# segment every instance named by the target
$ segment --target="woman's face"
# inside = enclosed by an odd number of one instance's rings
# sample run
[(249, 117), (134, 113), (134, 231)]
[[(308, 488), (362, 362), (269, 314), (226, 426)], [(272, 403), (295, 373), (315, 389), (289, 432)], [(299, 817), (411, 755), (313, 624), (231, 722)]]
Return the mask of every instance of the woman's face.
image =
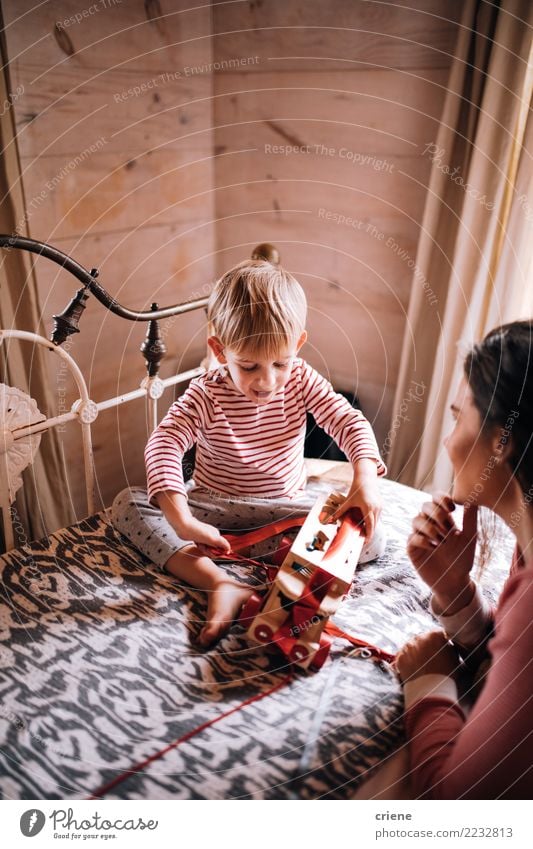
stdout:
[(494, 453), (494, 440), (482, 431), (482, 424), (480, 415), (474, 404), (471, 391), (467, 381), (463, 379), (451, 408), (455, 421), (454, 429), (444, 441), (454, 470), (453, 500), (461, 505), (465, 502), (487, 506), (493, 506), (501, 490), (501, 467)]

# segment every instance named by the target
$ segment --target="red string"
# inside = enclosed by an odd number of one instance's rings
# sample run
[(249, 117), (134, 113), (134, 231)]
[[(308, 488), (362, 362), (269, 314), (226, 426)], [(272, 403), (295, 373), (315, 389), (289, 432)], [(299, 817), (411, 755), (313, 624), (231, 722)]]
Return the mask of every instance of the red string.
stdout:
[(246, 533), (234, 534), (229, 534), (225, 535), (225, 539), (230, 543), (232, 549), (236, 550), (253, 545), (266, 540), (283, 532), (292, 528), (300, 527), (305, 523), (306, 515), (290, 517), (278, 520)]
[(377, 647), (370, 643), (355, 637), (347, 633), (332, 622), (328, 622), (323, 630), (332, 637), (338, 637), (347, 640), (354, 646), (367, 649), (376, 657), (380, 660), (390, 663), (394, 662), (395, 655)]
[(272, 687), (265, 691), (250, 697), (238, 705), (194, 728), (175, 741), (146, 759), (131, 767), (95, 791), (86, 799), (93, 800), (100, 798), (132, 775), (141, 772), (150, 764), (164, 755), (216, 723), (251, 704), (258, 701), (284, 687), (292, 680), (292, 673)]

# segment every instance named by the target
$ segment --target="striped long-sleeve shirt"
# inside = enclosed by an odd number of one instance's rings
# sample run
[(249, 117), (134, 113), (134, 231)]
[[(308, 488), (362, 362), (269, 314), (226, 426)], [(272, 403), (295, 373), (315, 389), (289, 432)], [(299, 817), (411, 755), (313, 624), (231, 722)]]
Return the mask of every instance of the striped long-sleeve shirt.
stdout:
[(185, 452), (196, 443), (195, 483), (221, 493), (273, 498), (292, 496), (305, 487), (304, 443), (307, 411), (312, 413), (316, 421), (336, 442), (353, 463), (362, 458), (370, 458), (376, 461), (379, 475), (386, 472), (371, 426), (361, 412), (351, 407), (346, 399), (335, 393), (330, 383), (300, 358), (295, 358), (288, 382), (267, 404), (257, 405), (237, 390), (223, 368), (212, 371), (193, 380), (184, 394), (174, 404), (149, 439), (145, 453), (149, 499), (164, 490), (185, 494), (181, 461)]

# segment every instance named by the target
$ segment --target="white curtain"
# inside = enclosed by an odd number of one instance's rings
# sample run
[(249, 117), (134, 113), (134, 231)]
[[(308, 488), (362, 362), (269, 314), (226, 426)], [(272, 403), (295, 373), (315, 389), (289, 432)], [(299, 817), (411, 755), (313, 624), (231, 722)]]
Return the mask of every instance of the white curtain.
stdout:
[[(388, 464), (391, 477), (424, 489), (447, 488), (451, 482), (451, 468), (441, 444), (451, 424), (448, 410), (462, 372), (464, 352), (496, 325), (533, 314), (533, 283), (531, 276), (533, 201), (530, 191), (533, 144), (531, 114), (533, 5), (527, 0), (504, 0), (498, 5), (472, 0), (465, 5), (438, 138), (425, 148), (432, 161), (432, 171), (418, 248), (391, 429), (391, 448)], [(416, 404), (412, 386), (417, 383)]]
[[(57, 437), (53, 430), (42, 436), (41, 445), (32, 465), (23, 473), (24, 486), (17, 495), (15, 508), (15, 546), (43, 536), (48, 532), (70, 523), (74, 517), (66, 491), (61, 448)], [(37, 288), (28, 254), (15, 250), (8, 251), (1, 249), (0, 254), (0, 328), (26, 330), (46, 335), (42, 326)], [(41, 412), (50, 415), (57, 414), (57, 400), (48, 386), (47, 364), (43, 350), (29, 344), (10, 341), (0, 346), (0, 381), (19, 389), (35, 398)], [(0, 232), (10, 234), (16, 231), (21, 235), (29, 235), (20, 228), (24, 218), (24, 198), (22, 193), (16, 136), (11, 109), (4, 109), (0, 118)], [(8, 71), (5, 61), (5, 45), (1, 43), (3, 69), (0, 73), (0, 104), (8, 103), (10, 89)], [(4, 543), (0, 537), (0, 549)]]

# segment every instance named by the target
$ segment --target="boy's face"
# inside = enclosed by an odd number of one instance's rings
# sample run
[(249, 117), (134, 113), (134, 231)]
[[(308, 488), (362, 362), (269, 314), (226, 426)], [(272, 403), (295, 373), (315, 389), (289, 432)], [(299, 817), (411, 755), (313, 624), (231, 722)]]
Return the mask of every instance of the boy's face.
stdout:
[(295, 345), (279, 351), (277, 356), (273, 359), (262, 357), (249, 353), (245, 349), (237, 353), (230, 349), (224, 349), (218, 337), (209, 337), (208, 344), (220, 363), (225, 365), (233, 383), (237, 389), (251, 401), (259, 405), (266, 405), (286, 385), (291, 373), (292, 361), (306, 340), (305, 331)]

